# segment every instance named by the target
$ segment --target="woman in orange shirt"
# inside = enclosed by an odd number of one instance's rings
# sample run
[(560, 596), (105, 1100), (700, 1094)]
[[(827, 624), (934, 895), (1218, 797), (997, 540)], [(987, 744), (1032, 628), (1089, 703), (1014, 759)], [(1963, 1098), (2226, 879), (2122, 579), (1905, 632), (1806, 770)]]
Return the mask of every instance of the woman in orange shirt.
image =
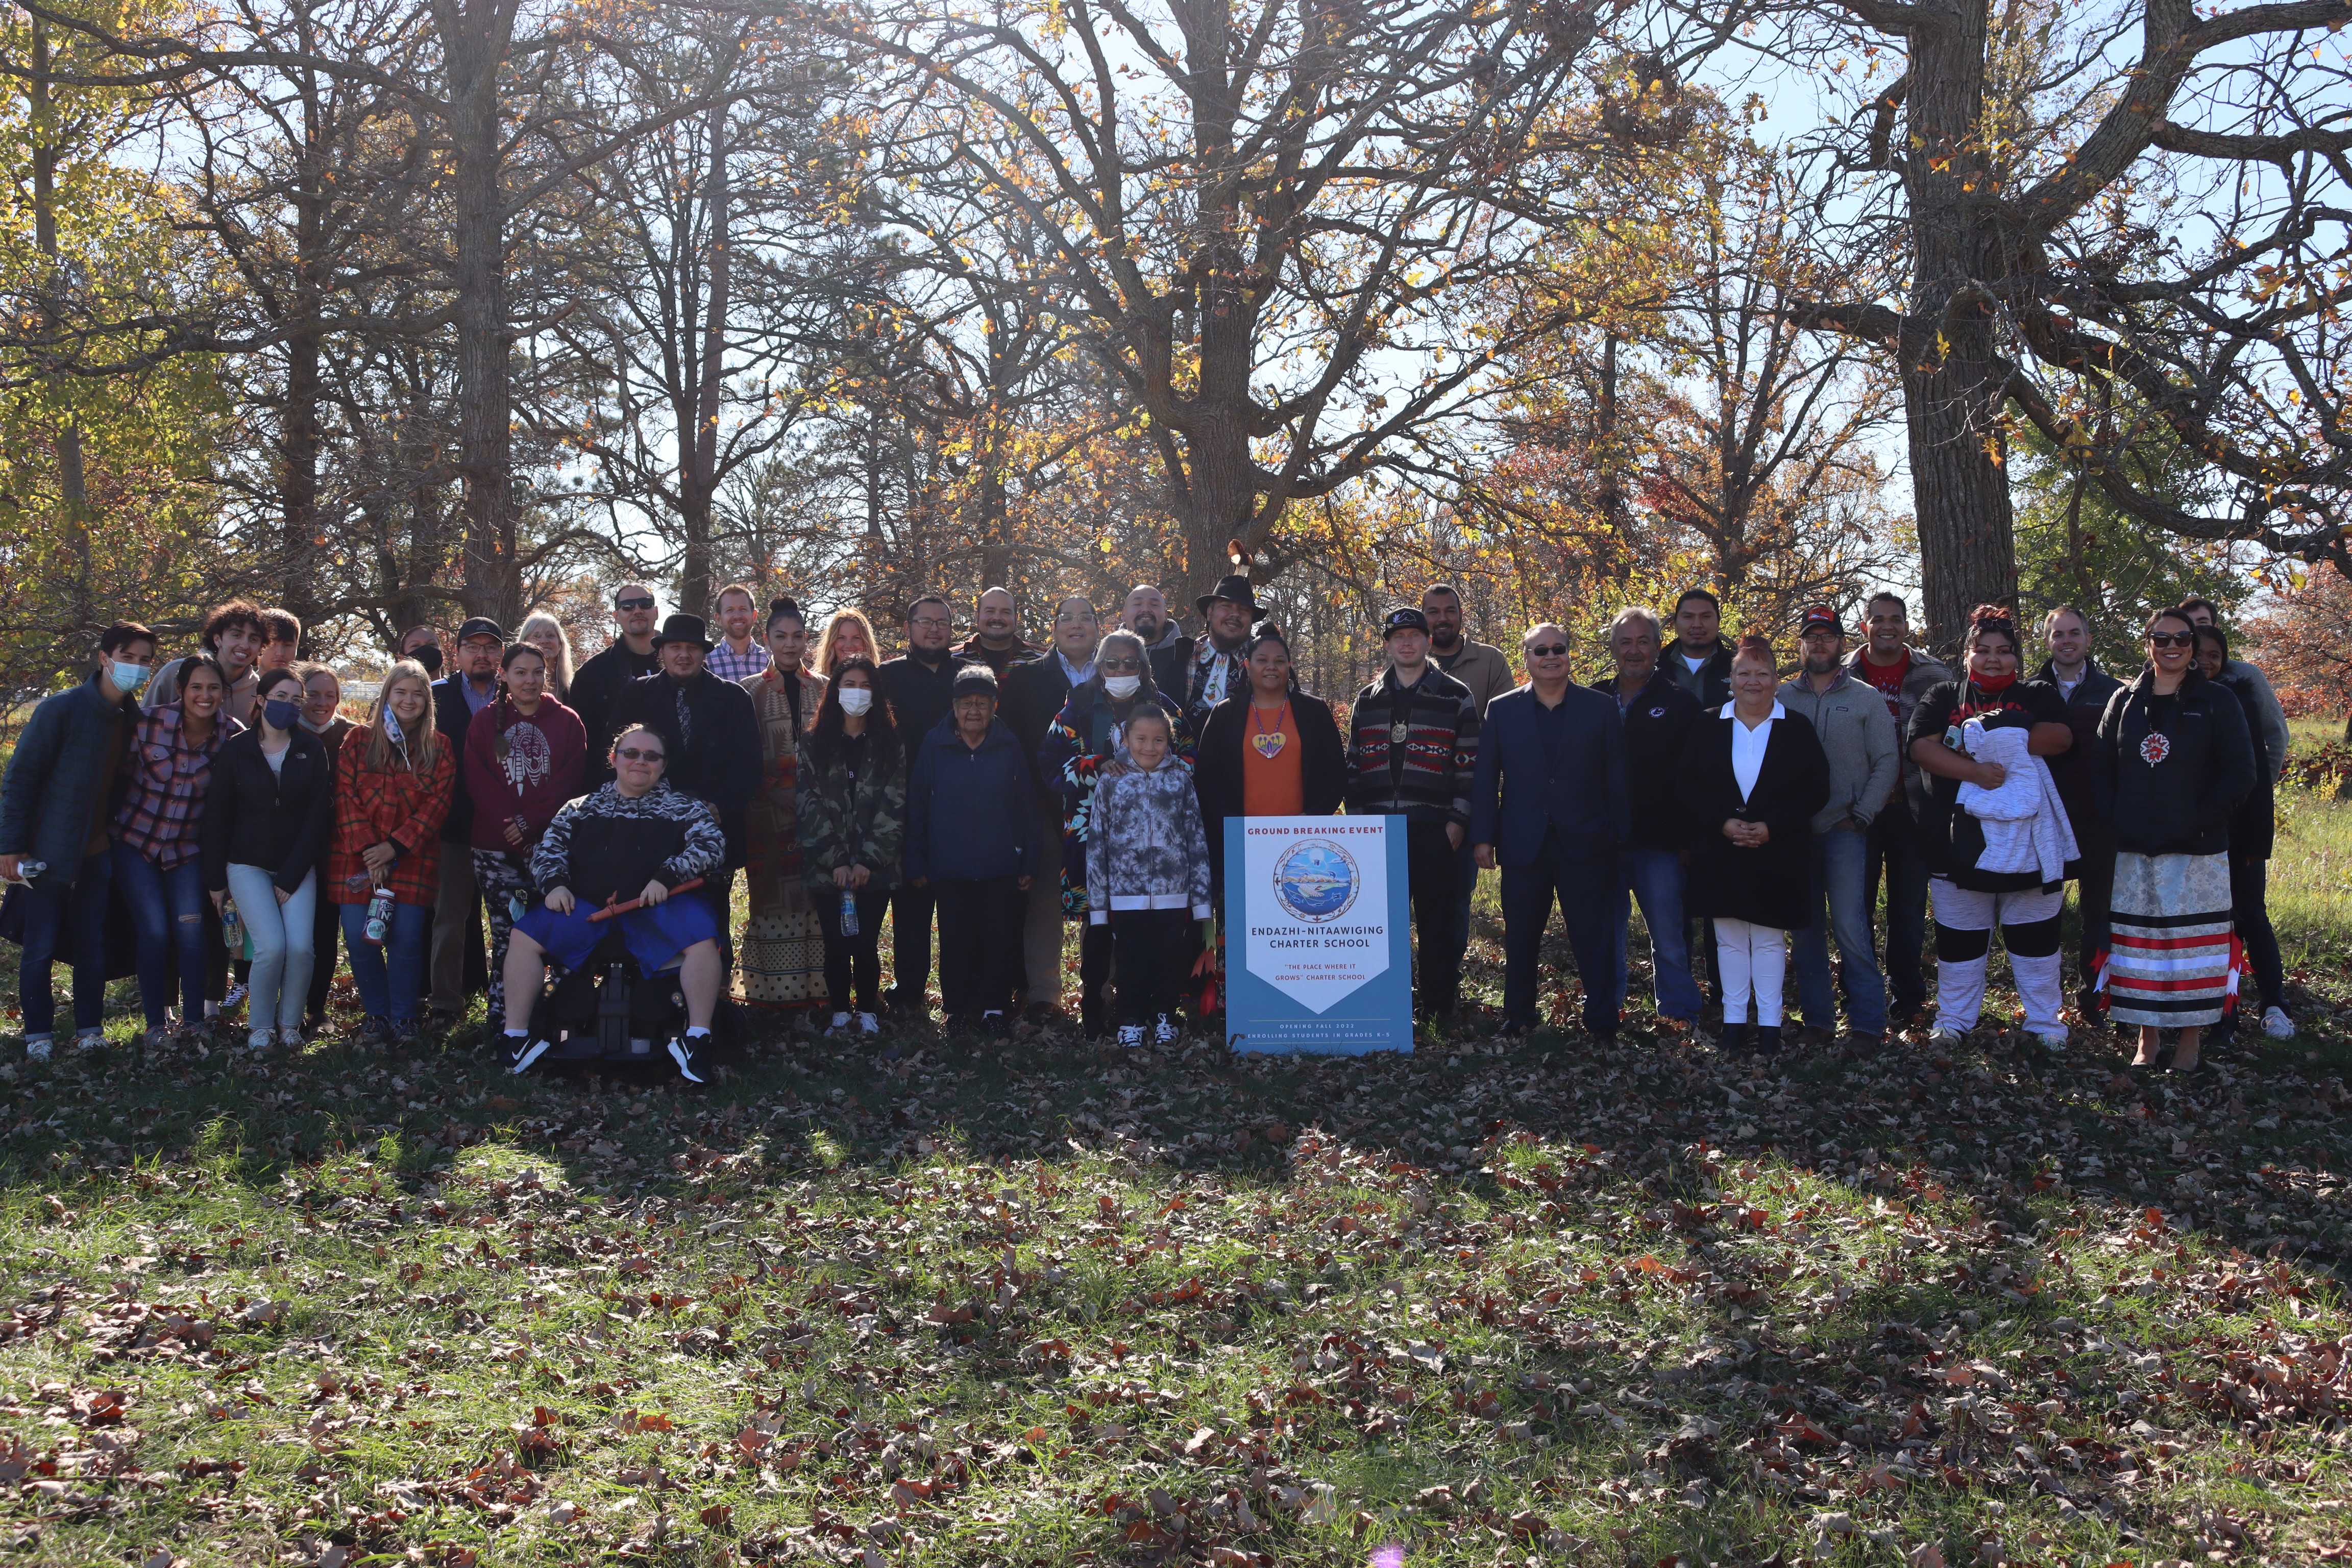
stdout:
[(1224, 818), (1233, 816), (1327, 816), (1337, 813), (1345, 786), (1345, 751), (1334, 716), (1328, 704), (1297, 688), (1287, 639), (1274, 622), (1265, 619), (1253, 628), (1246, 648), (1247, 689), (1213, 708), (1202, 728), (1194, 760), (1195, 778), (1221, 907)]

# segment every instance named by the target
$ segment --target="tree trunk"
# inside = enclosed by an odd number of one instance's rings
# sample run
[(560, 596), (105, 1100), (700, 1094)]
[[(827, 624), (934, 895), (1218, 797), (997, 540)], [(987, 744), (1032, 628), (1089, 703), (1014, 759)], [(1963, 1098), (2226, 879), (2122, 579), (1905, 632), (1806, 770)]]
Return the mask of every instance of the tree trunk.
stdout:
[[(31, 72), (29, 97), (37, 249), (47, 259), (43, 311), (45, 324), (54, 331), (62, 321), (55, 300), (67, 284), (58, 258), (55, 203), (56, 138), (48, 80), (50, 58), (45, 21), (34, 16), (30, 26)], [(61, 422), (54, 437), (62, 516), (74, 555), (76, 573), (74, 622), (86, 626), (93, 618), (92, 564), (83, 450), (79, 423), (69, 416)]]
[(1184, 437), (1181, 487), (1171, 486), (1171, 500), (1186, 552), (1179, 592), (1170, 595), (1171, 604), (1188, 605), (1214, 589), (1219, 578), (1234, 571), (1228, 552), (1231, 542), (1241, 540), (1255, 557), (1278, 517), (1280, 509), (1270, 506), (1261, 512), (1259, 471), (1251, 455), (1248, 438), (1238, 422), (1196, 409), (1192, 426)]
[(1910, 150), (1906, 167), (1916, 260), (1910, 318), (1900, 349), (1928, 639), (1940, 647), (1957, 639), (1973, 605), (1989, 601), (2014, 605), (2017, 586), (2011, 509), (2002, 429), (2006, 381), (1997, 351), (1990, 308), (1965, 296), (1973, 280), (1998, 277), (1998, 237), (1989, 216), (1993, 175), (1985, 164), (1981, 127), (1988, 19), (1986, 0), (1957, 0), (1911, 35)]
[(519, 624), (522, 609), (511, 475), (511, 402), (499, 79), (505, 37), (493, 35), (498, 8), (484, 5), (482, 16), (453, 5), (443, 12), (456, 26), (445, 30), (445, 50), (450, 66), (451, 115), (456, 170), (452, 241), (457, 329), (457, 440), (464, 519), (464, 606), (468, 616), (487, 616), (509, 629)]
[(679, 600), (694, 613), (709, 616), (713, 590), (713, 538), (719, 418), (730, 289), (730, 190), (727, 163), (727, 105), (721, 101), (709, 110), (707, 134), (709, 170), (705, 204), (709, 239), (709, 285), (693, 437), (688, 447), (690, 467), (682, 487), (684, 542)]

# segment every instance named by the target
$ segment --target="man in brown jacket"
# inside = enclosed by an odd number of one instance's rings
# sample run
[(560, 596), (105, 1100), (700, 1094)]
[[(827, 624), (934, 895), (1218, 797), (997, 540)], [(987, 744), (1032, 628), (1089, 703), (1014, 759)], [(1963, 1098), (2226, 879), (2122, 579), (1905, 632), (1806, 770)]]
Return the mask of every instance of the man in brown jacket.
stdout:
[[(1507, 657), (1499, 647), (1468, 638), (1463, 634), (1464, 612), (1461, 597), (1454, 586), (1441, 583), (1426, 587), (1420, 605), (1430, 629), (1429, 662), (1470, 690), (1482, 720), (1492, 700), (1519, 686)], [(1457, 857), (1457, 944), (1466, 951), (1472, 904), (1480, 871), (1466, 842)]]

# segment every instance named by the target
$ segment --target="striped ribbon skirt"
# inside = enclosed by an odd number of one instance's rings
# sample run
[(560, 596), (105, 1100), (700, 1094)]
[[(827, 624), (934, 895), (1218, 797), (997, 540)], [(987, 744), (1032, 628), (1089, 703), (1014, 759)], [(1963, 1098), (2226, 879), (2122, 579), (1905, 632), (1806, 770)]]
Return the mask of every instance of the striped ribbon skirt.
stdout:
[(2111, 905), (2111, 944), (2105, 982), (2112, 1023), (2166, 1027), (2205, 1026), (2219, 1022), (2234, 994), (2237, 962), (2227, 854), (2149, 856), (2118, 851)]

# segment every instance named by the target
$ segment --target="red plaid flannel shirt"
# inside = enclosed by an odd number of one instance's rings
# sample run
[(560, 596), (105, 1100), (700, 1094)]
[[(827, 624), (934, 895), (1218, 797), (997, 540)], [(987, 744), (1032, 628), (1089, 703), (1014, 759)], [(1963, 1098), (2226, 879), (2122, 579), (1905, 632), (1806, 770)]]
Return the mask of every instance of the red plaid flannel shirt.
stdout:
[(223, 714), (205, 745), (190, 747), (182, 737), (182, 709), (175, 703), (152, 709), (141, 717), (123, 755), (121, 773), (122, 798), (110, 824), (114, 840), (136, 848), (160, 869), (170, 870), (199, 857), (200, 823), (212, 763), (224, 741), (245, 727)]
[(371, 768), (366, 760), (373, 736), (363, 726), (346, 737), (338, 759), (334, 827), (328, 866), (328, 897), (336, 903), (366, 903), (373, 888), (362, 854), (371, 845), (390, 840), (399, 849), (389, 881), (398, 903), (432, 905), (436, 894), (441, 826), (450, 805), (457, 770), (449, 744), (438, 745), (434, 764), (423, 773), (414, 772), (395, 754), (387, 768)]

